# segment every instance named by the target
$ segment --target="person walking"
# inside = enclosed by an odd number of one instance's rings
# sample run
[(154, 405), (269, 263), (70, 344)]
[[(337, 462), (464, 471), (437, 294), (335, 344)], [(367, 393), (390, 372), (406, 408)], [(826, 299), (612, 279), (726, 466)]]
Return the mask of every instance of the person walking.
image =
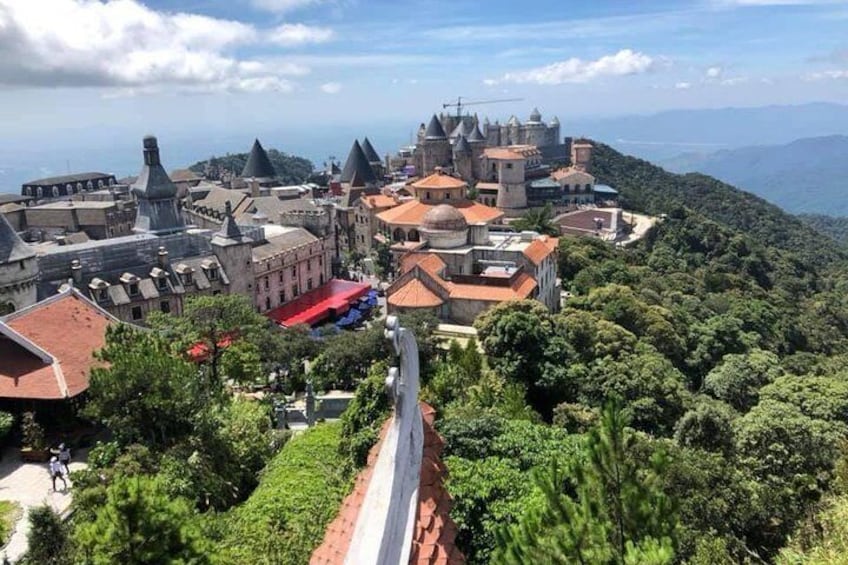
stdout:
[(64, 477), (62, 466), (57, 457), (53, 456), (50, 461), (49, 466), (50, 475), (52, 480), (53, 491), (56, 492), (56, 478), (61, 479), (63, 486), (63, 490), (67, 490), (67, 483)]
[(68, 466), (71, 460), (71, 456), (70, 449), (62, 442), (59, 446), (58, 458), (59, 462), (64, 469), (64, 474), (69, 475), (70, 471)]

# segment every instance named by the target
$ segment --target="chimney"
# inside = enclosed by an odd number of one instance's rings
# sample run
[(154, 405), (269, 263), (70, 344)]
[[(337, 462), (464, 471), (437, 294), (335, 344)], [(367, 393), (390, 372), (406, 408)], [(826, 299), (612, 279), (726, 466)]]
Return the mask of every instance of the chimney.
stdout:
[(168, 257), (168, 252), (164, 246), (159, 246), (157, 256), (158, 260), (158, 264), (160, 268), (165, 269), (167, 268), (169, 262)]
[(247, 180), (250, 190), (251, 197), (255, 198), (260, 196), (260, 185), (259, 181), (253, 178)]
[(71, 261), (71, 272), (73, 281), (76, 286), (80, 286), (82, 283), (82, 267), (81, 263), (78, 258)]

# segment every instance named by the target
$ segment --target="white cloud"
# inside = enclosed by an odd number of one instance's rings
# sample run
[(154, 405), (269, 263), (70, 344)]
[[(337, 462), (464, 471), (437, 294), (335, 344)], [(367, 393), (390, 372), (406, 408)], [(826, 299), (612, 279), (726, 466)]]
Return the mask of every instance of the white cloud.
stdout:
[(691, 88), (692, 84), (690, 82), (686, 82), (680, 81), (682, 82), (677, 82), (674, 87), (677, 89), (684, 90)]
[(836, 80), (843, 79), (848, 79), (848, 70), (828, 70), (809, 74), (804, 77), (808, 80), (819, 80), (832, 79)]
[(271, 31), (268, 36), (271, 42), (285, 46), (291, 46), (312, 43), (322, 43), (328, 41), (333, 37), (334, 33), (332, 29), (328, 28), (308, 26), (300, 23), (294, 24), (284, 24), (279, 26)]
[(321, 85), (321, 91), (327, 94), (336, 94), (340, 92), (342, 88), (341, 84), (337, 82), (329, 82)]
[[(628, 49), (624, 49), (612, 55), (607, 55), (592, 61), (587, 61), (577, 58), (573, 58), (542, 67), (516, 72), (504, 74), (497, 82), (531, 83), (544, 84), (584, 83), (596, 78), (606, 76), (618, 76), (644, 73), (651, 70), (655, 62), (650, 56)], [(496, 83), (489, 79), (488, 85)]]
[(707, 69), (705, 75), (707, 79), (718, 79), (722, 75), (723, 71), (722, 67), (714, 66)]
[[(0, 84), (19, 86), (92, 86), (111, 87), (131, 93), (166, 87), (192, 92), (216, 90), (252, 92), (262, 90), (287, 91), (294, 85), (283, 77), (308, 73), (309, 69), (303, 65), (282, 61), (260, 61), (244, 59), (232, 54), (240, 47), (269, 40), (267, 32), (240, 22), (193, 14), (160, 12), (147, 7), (137, 0), (51, 0), (50, 9), (45, 9), (42, 3), (29, 0), (0, 0)], [(305, 42), (311, 28), (296, 32)]]
[(252, 5), (257, 8), (263, 10), (276, 13), (284, 13), (289, 12), (321, 2), (321, 0), (252, 0)]

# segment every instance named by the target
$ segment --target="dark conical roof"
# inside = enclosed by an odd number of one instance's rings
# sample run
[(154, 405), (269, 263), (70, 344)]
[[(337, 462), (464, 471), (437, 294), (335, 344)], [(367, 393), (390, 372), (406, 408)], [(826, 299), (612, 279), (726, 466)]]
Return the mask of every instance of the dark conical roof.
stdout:
[(254, 142), (247, 161), (241, 175), (242, 178), (276, 178), (276, 172), (267, 154), (257, 138)]
[(341, 174), (341, 182), (350, 183), (356, 175), (358, 182), (365, 184), (376, 183), (377, 179), (363, 150), (358, 141), (355, 141), (351, 149)]
[(438, 117), (434, 114), (431, 119), (425, 131), (425, 139), (446, 139), (447, 137), (443, 127)]
[(479, 128), (479, 124), (475, 123), (474, 127), (473, 127), (469, 136), (468, 137), (468, 141), (471, 143), (483, 142), (486, 140)]
[(454, 153), (471, 153), (471, 148), (466, 137), (464, 135), (460, 135), (456, 142), (454, 146)]
[(4, 215), (0, 213), (0, 264), (7, 263), (12, 263), (36, 256), (35, 252), (31, 249), (22, 241)]
[(367, 137), (365, 137), (361, 146), (364, 153), (369, 163), (382, 163), (382, 160)]
[(466, 125), (465, 120), (460, 119), (459, 123), (457, 125), (451, 133), (450, 137), (455, 139), (461, 136), (465, 136), (469, 134), (469, 132)]

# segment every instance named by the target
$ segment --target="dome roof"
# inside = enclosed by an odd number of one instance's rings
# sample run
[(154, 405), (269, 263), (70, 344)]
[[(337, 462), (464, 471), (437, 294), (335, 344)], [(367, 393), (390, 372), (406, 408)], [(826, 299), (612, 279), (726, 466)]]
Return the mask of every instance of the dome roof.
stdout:
[(456, 231), (465, 230), (469, 227), (463, 214), (458, 210), (452, 206), (445, 204), (440, 204), (429, 210), (422, 218), (421, 227), (423, 230), (434, 231)]
[(542, 116), (541, 118), (541, 114), (538, 109), (539, 108), (534, 108), (530, 115), (529, 120), (531, 122), (541, 122)]

